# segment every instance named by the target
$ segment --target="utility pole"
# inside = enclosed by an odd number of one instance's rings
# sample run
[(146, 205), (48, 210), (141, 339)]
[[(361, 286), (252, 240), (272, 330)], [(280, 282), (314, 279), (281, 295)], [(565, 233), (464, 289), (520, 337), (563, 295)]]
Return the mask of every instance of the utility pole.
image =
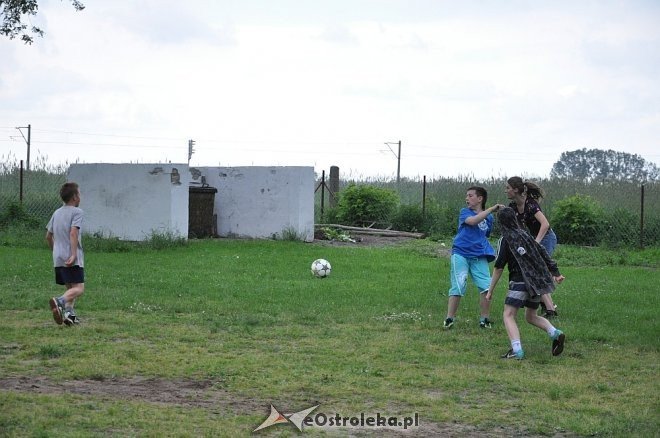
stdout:
[[(397, 159), (397, 187), (399, 187), (400, 181), (400, 173), (401, 151), (401, 140), (397, 141), (399, 142), (385, 142), (385, 143), (393, 154)], [(393, 144), (398, 144), (398, 153), (395, 153), (392, 149), (390, 145), (395, 145)]]
[(399, 186), (400, 180), (400, 173), (401, 153), (401, 142), (399, 139), (398, 145), (397, 164), (397, 186)]
[[(27, 155), (26, 166), (26, 170), (30, 171), (30, 154), (31, 132), (31, 124), (27, 124), (29, 125), (26, 127), (16, 127), (19, 131), (23, 137), (26, 142), (27, 146)], [(21, 130), (22, 129), (27, 129), (27, 139)]]
[(190, 160), (192, 156), (195, 151), (193, 147), (195, 143), (195, 141), (191, 139), (188, 142), (188, 165), (190, 162)]

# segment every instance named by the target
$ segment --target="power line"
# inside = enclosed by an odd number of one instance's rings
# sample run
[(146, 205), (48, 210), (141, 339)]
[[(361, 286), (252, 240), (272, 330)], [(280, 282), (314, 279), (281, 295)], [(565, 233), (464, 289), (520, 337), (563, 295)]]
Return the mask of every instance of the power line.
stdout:
[[(447, 151), (448, 150), (454, 150), (463, 152), (488, 153), (498, 153), (509, 154), (513, 153), (518, 154), (521, 152), (509, 149), (507, 150), (487, 149), (479, 148), (451, 147), (428, 146), (421, 145), (407, 144), (407, 148), (418, 149), (427, 149)], [(531, 152), (525, 151), (524, 154), (525, 156), (530, 155), (546, 155), (550, 153), (554, 153), (556, 149), (555, 147), (553, 151), (543, 152)]]
[(88, 132), (72, 131), (66, 131), (47, 129), (35, 129), (35, 131), (42, 132), (51, 133), (55, 133), (71, 135), (78, 135), (95, 136), (106, 137), (129, 138), (141, 139), (164, 140), (181, 141), (183, 138), (166, 137), (144, 136), (136, 136), (115, 134), (93, 133)]
[[(146, 145), (130, 144), (108, 143), (65, 142), (51, 141), (40, 141), (36, 143), (33, 142), (33, 146), (46, 145), (61, 145), (65, 147), (94, 146), (120, 148), (127, 148), (136, 150), (145, 149), (181, 150), (182, 146)], [(491, 160), (497, 159), (511, 161), (546, 162), (555, 162), (557, 159), (549, 158), (542, 159), (517, 156), (512, 157), (502, 156), (482, 156), (478, 155), (470, 156), (466, 156), (446, 154), (408, 154), (407, 157), (418, 158), (468, 159), (471, 159), (476, 161)], [(281, 154), (314, 155), (318, 155), (318, 151), (310, 150), (254, 149), (251, 148), (247, 149), (241, 149), (240, 152), (274, 153)], [(358, 152), (354, 151), (348, 152), (337, 151), (327, 152), (331, 155), (365, 157), (377, 155), (382, 151), (376, 150), (370, 152)], [(200, 151), (200, 152), (216, 150), (211, 148), (203, 147), (196, 147), (195, 151)]]
[[(347, 142), (343, 141), (327, 142), (296, 140), (244, 140), (207, 138), (202, 140), (206, 142), (236, 144), (254, 143), (261, 144), (290, 144), (313, 145), (335, 145), (339, 144), (350, 145), (373, 145), (373, 142)], [(65, 134), (70, 135), (78, 135), (97, 136), (142, 139), (162, 140), (181, 141), (185, 140), (185, 137), (168, 137), (146, 136), (137, 136), (114, 134), (95, 133), (76, 131), (69, 131), (49, 129), (35, 129), (35, 131), (41, 132)]]
[(133, 148), (138, 149), (142, 148), (167, 149), (182, 149), (181, 146), (148, 145), (132, 144), (106, 143), (96, 143), (82, 142), (60, 141), (40, 141), (36, 144), (57, 144), (62, 145), (81, 146), (97, 146), (120, 147)]
[[(370, 146), (376, 146), (379, 142), (321, 141), (289, 140), (244, 140), (209, 138), (198, 140), (204, 143), (211, 143), (231, 145), (241, 144), (298, 145), (340, 145), (355, 146), (359, 145)], [(114, 134), (94, 132), (48, 129), (34, 129), (35, 132), (54, 133), (73, 135), (78, 135), (108, 137), (135, 139), (162, 140), (175, 141), (183, 143), (187, 139), (183, 137), (136, 136), (133, 135)], [(454, 147), (436, 146), (425, 144), (418, 144), (410, 143), (405, 146), (410, 149), (429, 149), (446, 151), (451, 150), (455, 150), (464, 152), (487, 153), (517, 153), (510, 150), (476, 148)], [(552, 153), (558, 148), (551, 146), (547, 146), (554, 149), (547, 152), (538, 152), (524, 151), (525, 156), (534, 155), (544, 155), (548, 153)], [(60, 144), (74, 144), (107, 145), (104, 143), (85, 143), (67, 142), (65, 141)], [(418, 155), (413, 156), (424, 157), (446, 157), (446, 155)], [(108, 145), (124, 147), (133, 145), (108, 143)], [(650, 157), (658, 157), (660, 154), (646, 154), (634, 153)], [(154, 148), (168, 146), (154, 145), (145, 145), (145, 147)], [(0, 129), (12, 130), (17, 129), (14, 127), (0, 127)], [(43, 141), (39, 143), (57, 143), (51, 142)], [(263, 149), (253, 150), (256, 151), (263, 151)], [(179, 148), (179, 146), (173, 147), (171, 148)]]
[[(488, 160), (525, 161), (541, 163), (545, 162), (550, 163), (555, 162), (557, 158), (548, 158), (554, 152), (531, 152), (525, 151), (522, 157), (518, 151), (508, 150), (491, 150), (483, 148), (446, 147), (433, 146), (426, 144), (407, 144), (408, 149), (431, 149), (440, 153), (408, 153), (407, 157), (427, 159), (435, 158), (444, 159), (469, 159), (481, 162)], [(379, 143), (375, 142), (344, 142), (340, 141), (328, 142), (265, 140), (246, 140), (212, 139), (200, 139), (196, 149), (200, 152), (207, 152), (217, 150), (223, 150), (227, 152), (236, 152), (230, 148), (240, 145), (299, 145), (312, 146), (317, 145), (330, 146), (371, 146), (375, 148), (370, 151), (358, 151), (354, 148), (349, 152), (327, 150), (326, 154), (342, 156), (372, 157), (380, 151), (376, 148)], [(77, 147), (82, 146), (104, 148), (129, 148), (138, 151), (142, 149), (183, 150), (183, 146), (175, 145), (158, 144), (154, 142), (147, 144), (126, 143), (42, 140), (44, 141), (32, 141), (33, 146), (58, 145), (62, 147)], [(182, 143), (184, 138), (137, 136), (76, 131), (68, 131), (52, 129), (34, 129), (34, 132), (133, 139), (139, 140), (174, 141)], [(309, 155), (318, 155), (318, 150), (301, 150), (262, 148), (241, 148), (239, 152), (256, 153), (267, 153)], [(472, 156), (458, 155), (453, 155), (448, 151), (475, 152)], [(0, 139), (1, 142), (17, 142), (20, 137), (13, 137), (9, 139)], [(637, 154), (649, 157), (659, 157), (660, 154)], [(0, 129), (13, 131), (17, 127), (0, 127)], [(397, 159), (400, 168), (400, 157), (390, 149)], [(531, 158), (532, 154), (540, 158)], [(496, 156), (491, 154), (502, 154)]]

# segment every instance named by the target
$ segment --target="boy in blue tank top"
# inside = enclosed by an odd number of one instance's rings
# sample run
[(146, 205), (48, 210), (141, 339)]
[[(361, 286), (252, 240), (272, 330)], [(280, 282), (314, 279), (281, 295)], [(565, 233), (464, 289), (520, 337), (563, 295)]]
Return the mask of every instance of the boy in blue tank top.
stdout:
[(451, 286), (449, 292), (447, 317), (444, 322), (444, 329), (450, 329), (453, 325), (460, 301), (465, 294), (467, 286), (467, 278), (470, 276), (480, 292), (480, 328), (492, 328), (492, 323), (489, 319), (490, 302), (485, 297), (491, 281), (488, 263), (495, 259), (495, 252), (488, 240), (493, 226), (493, 217), (491, 213), (504, 206), (497, 204), (486, 210), (487, 192), (483, 187), (473, 186), (468, 188), (465, 200), (467, 205), (460, 212), (458, 224), (458, 232), (453, 241), (452, 252), (450, 262), (450, 276)]

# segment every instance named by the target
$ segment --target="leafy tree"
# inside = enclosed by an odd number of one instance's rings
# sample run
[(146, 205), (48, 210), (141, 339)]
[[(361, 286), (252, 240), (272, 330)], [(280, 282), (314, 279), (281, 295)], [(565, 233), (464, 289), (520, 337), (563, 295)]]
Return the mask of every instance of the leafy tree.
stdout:
[(602, 182), (622, 181), (635, 182), (641, 182), (656, 181), (660, 179), (660, 169), (653, 163), (647, 162), (639, 155), (611, 150), (589, 149), (583, 149), (561, 153), (560, 160), (553, 164), (550, 176), (554, 178), (565, 178), (585, 182), (597, 181)]
[[(0, 0), (0, 34), (9, 37), (10, 40), (20, 35), (22, 41), (27, 44), (32, 44), (33, 38), (30, 34), (26, 32), (28, 26), (24, 21), (30, 16), (36, 16), (38, 9), (38, 0)], [(75, 9), (79, 11), (86, 7), (78, 0), (70, 0)], [(32, 26), (30, 32), (41, 37), (45, 32), (36, 26)]]

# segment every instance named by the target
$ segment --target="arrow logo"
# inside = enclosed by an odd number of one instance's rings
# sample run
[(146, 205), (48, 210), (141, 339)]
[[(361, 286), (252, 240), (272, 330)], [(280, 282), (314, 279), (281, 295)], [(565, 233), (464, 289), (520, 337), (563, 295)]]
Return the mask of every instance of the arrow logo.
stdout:
[(258, 427), (252, 432), (255, 432), (275, 424), (286, 423), (292, 423), (297, 427), (299, 431), (302, 431), (302, 424), (304, 420), (312, 411), (316, 409), (319, 405), (316, 405), (307, 409), (291, 414), (281, 414), (271, 403), (271, 412), (267, 419)]

